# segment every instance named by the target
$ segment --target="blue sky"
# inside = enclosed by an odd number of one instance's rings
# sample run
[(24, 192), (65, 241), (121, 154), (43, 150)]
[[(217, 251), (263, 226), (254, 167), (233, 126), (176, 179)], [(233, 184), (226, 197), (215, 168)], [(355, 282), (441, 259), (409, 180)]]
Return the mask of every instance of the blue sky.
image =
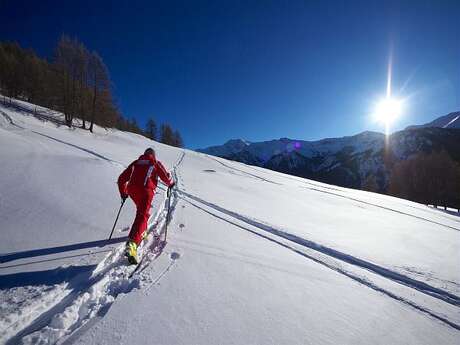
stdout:
[(222, 143), (232, 137), (256, 141), (285, 137), (308, 140), (351, 135), (366, 130), (384, 130), (381, 124), (374, 123), (370, 116), (378, 99), (385, 96), (388, 60), (391, 52), (393, 57), (393, 95), (405, 99), (404, 113), (392, 129), (400, 129), (410, 124), (419, 124), (460, 109), (460, 50), (459, 1), (254, 1), (42, 1), (2, 0), (0, 4), (0, 40), (12, 40), (31, 48), (41, 55), (51, 57), (53, 48), (62, 32), (76, 37), (92, 50), (97, 50), (109, 67), (117, 103), (125, 115), (136, 118), (142, 125), (150, 115), (160, 122), (168, 122), (181, 131), (187, 147), (196, 148)]

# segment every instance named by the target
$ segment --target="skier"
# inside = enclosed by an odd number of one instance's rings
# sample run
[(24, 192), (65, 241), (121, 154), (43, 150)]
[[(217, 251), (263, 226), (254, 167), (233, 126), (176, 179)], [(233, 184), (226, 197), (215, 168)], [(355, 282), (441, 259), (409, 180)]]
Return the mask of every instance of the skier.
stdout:
[(147, 224), (150, 214), (150, 209), (157, 185), (158, 177), (171, 189), (175, 184), (170, 174), (165, 168), (161, 162), (156, 159), (155, 152), (152, 148), (148, 148), (139, 158), (131, 163), (122, 173), (118, 179), (118, 188), (123, 202), (129, 195), (136, 205), (136, 216), (134, 221), (126, 243), (125, 255), (131, 264), (135, 264), (138, 262), (137, 253), (137, 248), (147, 233)]

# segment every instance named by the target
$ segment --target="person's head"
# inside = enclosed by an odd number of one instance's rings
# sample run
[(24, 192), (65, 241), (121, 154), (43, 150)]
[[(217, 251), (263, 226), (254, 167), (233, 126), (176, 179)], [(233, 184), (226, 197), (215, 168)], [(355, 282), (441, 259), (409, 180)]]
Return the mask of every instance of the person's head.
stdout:
[(147, 148), (144, 153), (144, 155), (153, 155), (151, 156), (155, 157), (155, 152), (153, 148)]

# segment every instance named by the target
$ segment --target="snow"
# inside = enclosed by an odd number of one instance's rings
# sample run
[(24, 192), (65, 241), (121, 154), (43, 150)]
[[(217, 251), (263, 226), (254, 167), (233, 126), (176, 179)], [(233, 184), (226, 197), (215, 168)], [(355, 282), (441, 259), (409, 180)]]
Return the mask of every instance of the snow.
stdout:
[(217, 156), (228, 156), (239, 152), (245, 148), (246, 147), (250, 145), (250, 142), (240, 139), (234, 139), (227, 141), (224, 145), (209, 147), (204, 150), (207, 152)]
[(405, 129), (414, 129), (424, 127), (430, 127), (451, 128), (460, 128), (460, 112), (456, 111), (458, 112), (453, 112), (446, 115), (440, 117), (428, 123), (421, 125), (410, 126)]
[[(21, 102), (21, 109), (0, 105), (0, 155), (1, 163), (0, 226), (3, 235), (0, 245), (0, 344), (140, 344), (339, 344), (458, 344), (460, 340), (460, 219), (453, 211), (446, 212), (397, 198), (338, 187), (160, 144), (134, 134), (96, 127), (95, 134), (55, 124), (63, 115), (40, 108), (38, 112), (49, 114), (39, 120), (23, 109), (35, 109), (33, 105)], [(134, 266), (127, 266), (122, 254), (125, 240), (135, 211), (131, 201), (123, 208), (113, 239), (106, 242), (120, 203), (115, 181), (123, 169), (149, 146), (154, 147), (160, 160), (174, 172), (178, 186), (172, 196), (172, 214), (166, 247), (158, 253), (151, 235), (142, 248), (145, 259), (141, 268), (130, 278)], [(162, 186), (154, 199), (150, 228), (159, 232), (165, 228), (167, 198)], [(361, 143), (373, 141), (370, 133)]]
[(441, 127), (443, 128), (447, 128), (454, 127), (454, 122), (455, 124), (460, 117), (460, 115), (458, 115), (455, 117), (446, 124), (443, 126)]

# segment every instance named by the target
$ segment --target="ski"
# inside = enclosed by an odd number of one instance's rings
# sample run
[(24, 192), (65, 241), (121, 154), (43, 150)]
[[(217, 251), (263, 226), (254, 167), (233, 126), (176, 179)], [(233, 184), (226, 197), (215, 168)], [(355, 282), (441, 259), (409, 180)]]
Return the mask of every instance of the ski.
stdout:
[[(152, 259), (149, 261), (154, 261), (155, 259), (159, 257), (163, 250), (166, 245), (166, 241), (164, 240), (165, 241), (160, 240), (160, 237), (158, 237), (154, 239), (153, 250), (154, 255)], [(129, 278), (131, 278), (137, 273), (141, 273), (147, 266), (148, 265), (143, 265), (144, 260), (146, 256), (147, 255), (142, 255), (141, 259), (139, 261), (135, 266), (134, 270), (130, 273)]]

